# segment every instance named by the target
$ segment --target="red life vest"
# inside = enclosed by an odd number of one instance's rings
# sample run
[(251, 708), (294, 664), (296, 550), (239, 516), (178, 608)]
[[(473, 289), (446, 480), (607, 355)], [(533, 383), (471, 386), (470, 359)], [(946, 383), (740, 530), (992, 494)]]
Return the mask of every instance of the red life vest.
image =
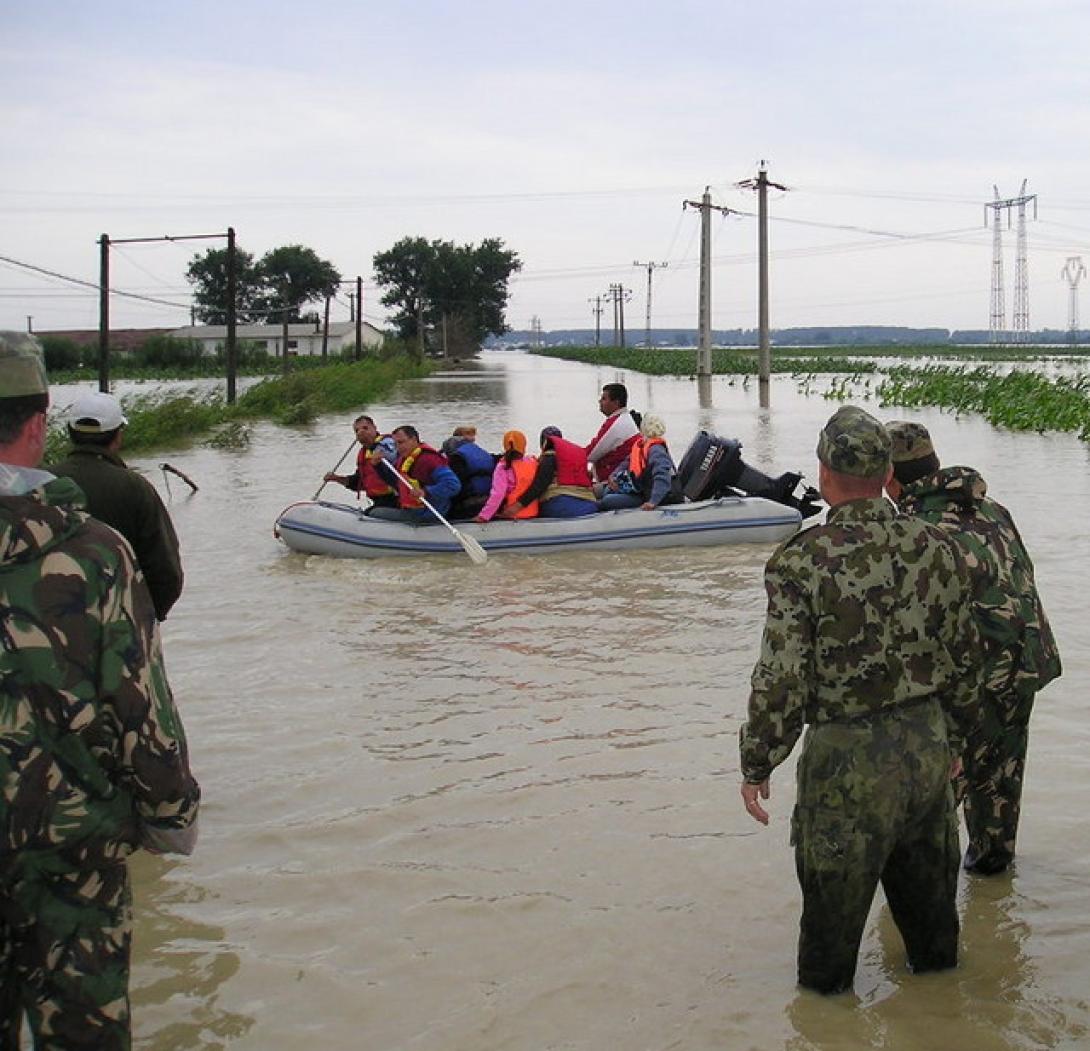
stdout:
[(554, 484), (558, 486), (572, 486), (590, 488), (590, 479), (585, 449), (565, 439), (553, 436), (550, 441), (556, 457), (556, 475)]
[(414, 484), (410, 486), (399, 481), (398, 490), (399, 505), (403, 508), (416, 509), (422, 506), (418, 498), (421, 494), (435, 467), (446, 464), (446, 458), (431, 446), (421, 443), (397, 464), (397, 470)]
[(378, 441), (388, 435), (380, 435), (375, 444), (366, 449), (361, 448), (357, 461), (358, 483), (359, 489), (372, 499), (379, 496), (387, 496), (393, 493), (394, 489), (389, 480), (389, 475), (370, 460)]
[[(509, 465), (515, 476), (515, 485), (508, 493), (505, 499), (504, 506), (509, 507), (518, 502), (523, 493), (525, 493), (532, 483), (536, 473), (537, 463), (535, 458), (523, 456), (513, 461)], [(535, 501), (515, 515), (515, 519), (521, 519), (537, 517), (539, 513), (539, 502)]]

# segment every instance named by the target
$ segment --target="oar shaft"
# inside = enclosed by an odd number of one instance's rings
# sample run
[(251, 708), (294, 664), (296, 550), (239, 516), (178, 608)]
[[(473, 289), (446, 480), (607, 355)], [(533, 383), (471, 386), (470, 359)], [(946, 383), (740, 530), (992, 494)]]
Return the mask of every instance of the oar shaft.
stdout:
[[(334, 466), (328, 473), (330, 474), (335, 473), (344, 461), (357, 445), (357, 440), (353, 439), (352, 443), (348, 447)], [(323, 482), (312, 498), (312, 500), (317, 500), (328, 481), (323, 479)]]

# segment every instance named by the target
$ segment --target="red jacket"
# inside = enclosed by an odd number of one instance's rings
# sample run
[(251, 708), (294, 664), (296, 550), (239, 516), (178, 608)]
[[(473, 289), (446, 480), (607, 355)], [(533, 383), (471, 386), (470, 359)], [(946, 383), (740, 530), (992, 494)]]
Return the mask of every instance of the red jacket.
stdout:
[(561, 486), (574, 486), (589, 487), (590, 483), (585, 449), (563, 438), (552, 437), (551, 444), (556, 456), (556, 475), (554, 484)]

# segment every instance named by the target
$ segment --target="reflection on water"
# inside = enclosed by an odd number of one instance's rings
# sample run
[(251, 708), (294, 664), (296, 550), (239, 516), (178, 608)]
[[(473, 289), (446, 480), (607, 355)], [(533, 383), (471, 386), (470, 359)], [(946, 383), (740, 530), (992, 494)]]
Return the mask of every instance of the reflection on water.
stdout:
[[(292, 554), (272, 540), (272, 520), (289, 501), (309, 497), (350, 439), (353, 411), (298, 430), (259, 424), (249, 451), (172, 451), (171, 460), (202, 486), (192, 497), (174, 488), (171, 506), (183, 543), (188, 589), (164, 629), (168, 663), (206, 798), (199, 852), (182, 862), (140, 861), (133, 989), (140, 1048), (343, 1049), (742, 1048), (1074, 1048), (1086, 1042), (1090, 924), (1087, 919), (1087, 724), (1082, 714), (1090, 664), (1077, 557), (1087, 554), (1090, 488), (1086, 449), (1070, 436), (1007, 435), (973, 419), (919, 412), (942, 451), (979, 467), (1014, 513), (1031, 549), (1065, 658), (1065, 676), (1041, 696), (1033, 726), (1019, 858), (1013, 878), (965, 884), (963, 967), (948, 975), (910, 977), (882, 904), (865, 939), (856, 996), (827, 1001), (796, 992), (793, 971), (799, 905), (786, 829), (794, 794), (791, 768), (776, 772), (767, 831), (745, 816), (738, 797), (736, 743), (763, 615), (763, 546), (491, 559), (481, 568), (460, 557), (342, 561)], [(634, 405), (663, 415), (676, 457), (698, 428), (741, 438), (747, 460), (769, 472), (798, 468), (812, 474), (816, 430), (836, 404), (799, 394), (790, 378), (774, 380), (771, 410), (758, 408), (755, 383), (650, 378), (512, 354), (487, 354), (477, 369), (406, 383), (370, 411), (383, 428), (411, 421), (436, 445), (458, 424), (474, 423), (490, 449), (511, 426), (532, 435), (549, 422), (584, 442), (598, 429), (597, 396), (603, 382), (628, 381)]]

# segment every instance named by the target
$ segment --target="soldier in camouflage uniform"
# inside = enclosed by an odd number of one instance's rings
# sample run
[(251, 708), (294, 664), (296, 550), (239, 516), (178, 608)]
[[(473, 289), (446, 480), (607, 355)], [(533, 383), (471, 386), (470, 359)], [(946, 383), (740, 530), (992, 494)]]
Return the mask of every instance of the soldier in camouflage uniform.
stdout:
[(0, 333), (0, 1049), (18, 1049), (21, 1021), (25, 1015), (38, 1051), (113, 1050), (131, 1046), (128, 994), (131, 894), (125, 858), (136, 848), (189, 854), (195, 842), (199, 789), (189, 771), (186, 741), (164, 672), (153, 605), (127, 543), (110, 528), (84, 515), (82, 494), (74, 482), (37, 469), (45, 445), (48, 387), (37, 342), (15, 333)]
[(766, 825), (769, 778), (807, 728), (797, 771), (797, 799), (790, 828), (803, 900), (798, 957), (799, 984), (826, 994), (851, 989), (861, 937), (877, 885), (880, 881), (915, 972), (955, 966), (959, 928), (955, 904), (959, 857), (956, 816), (950, 777), (979, 706), (980, 672), (974, 656), (979, 641), (968, 606), (968, 574), (960, 553), (942, 532), (918, 519), (899, 516), (881, 492), (890, 474), (890, 442), (883, 426), (861, 409), (842, 407), (822, 430), (817, 450), (821, 492), (831, 507), (825, 524), (804, 529), (778, 547), (766, 566), (767, 619), (740, 744), (743, 800), (749, 814)]
[(1004, 872), (1014, 855), (1028, 738), (1028, 725), (1036, 693), (1062, 672), (1056, 643), (1035, 586), (1033, 564), (1008, 510), (987, 496), (986, 483), (976, 471), (960, 465), (941, 469), (926, 427), (914, 422), (894, 422), (887, 425), (891, 435), (894, 476), (887, 490), (903, 512), (921, 517), (947, 531), (963, 550), (974, 580), (974, 614), (982, 638), (985, 688), (980, 720), (970, 733), (963, 775), (956, 788), (962, 799), (969, 840), (964, 868), (982, 875)]

